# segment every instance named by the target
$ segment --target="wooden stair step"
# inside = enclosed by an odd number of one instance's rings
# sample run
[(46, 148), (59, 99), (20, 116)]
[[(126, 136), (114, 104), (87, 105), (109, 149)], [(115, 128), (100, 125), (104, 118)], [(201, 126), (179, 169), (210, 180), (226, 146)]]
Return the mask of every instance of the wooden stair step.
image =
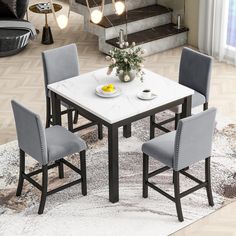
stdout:
[[(127, 11), (127, 23), (128, 23), (156, 16), (172, 12), (172, 9), (159, 5), (155, 4), (155, 5), (148, 6), (136, 9), (134, 9)], [(112, 14), (113, 15), (104, 16), (102, 20), (98, 25), (105, 28), (109, 28), (115, 26), (126, 24), (126, 15), (124, 12), (122, 15)]]
[[(135, 42), (137, 46), (138, 45), (141, 45), (149, 42), (154, 41), (168, 37), (179, 34), (185, 32), (189, 31), (189, 29), (185, 27), (184, 27), (180, 29), (175, 28), (176, 25), (172, 23), (171, 23), (169, 24), (168, 24), (156, 27), (138, 32), (130, 34), (128, 34), (128, 42), (130, 43)], [(118, 38), (112, 38), (114, 39), (106, 40), (106, 44), (107, 43), (115, 47), (119, 48), (119, 45), (117, 44)]]

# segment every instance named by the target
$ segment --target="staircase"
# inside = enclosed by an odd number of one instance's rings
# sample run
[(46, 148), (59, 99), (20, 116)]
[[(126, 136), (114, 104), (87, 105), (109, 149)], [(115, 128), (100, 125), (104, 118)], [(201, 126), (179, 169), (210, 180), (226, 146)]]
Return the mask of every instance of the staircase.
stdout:
[[(128, 40), (129, 43), (135, 42), (137, 46), (141, 46), (145, 51), (145, 56), (183, 45), (187, 42), (187, 36), (188, 28), (182, 28), (179, 30), (175, 27), (176, 25), (171, 22), (172, 16), (172, 9), (162, 6), (157, 4), (157, 0), (126, 0), (128, 12), (127, 24)], [(118, 37), (120, 29), (123, 29), (126, 33), (126, 18), (125, 14), (119, 16), (115, 14), (111, 0), (106, 0), (106, 3), (104, 12), (104, 16), (101, 22), (97, 25), (90, 21), (90, 15), (86, 4), (86, 0), (71, 0), (71, 10), (84, 16), (84, 30), (98, 36), (99, 42), (99, 50), (107, 54), (114, 47), (120, 48), (118, 43), (119, 39)], [(91, 9), (101, 5), (102, 0), (89, 0), (89, 4)]]

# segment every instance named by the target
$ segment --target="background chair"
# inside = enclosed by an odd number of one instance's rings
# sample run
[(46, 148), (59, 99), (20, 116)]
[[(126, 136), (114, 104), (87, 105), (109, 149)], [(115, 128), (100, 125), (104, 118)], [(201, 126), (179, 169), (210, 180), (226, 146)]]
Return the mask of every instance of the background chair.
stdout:
[[(74, 77), (79, 75), (79, 64), (78, 59), (77, 48), (75, 44), (71, 44), (61, 47), (45, 51), (42, 53), (42, 57), (44, 74), (45, 89), (46, 99), (46, 127), (50, 127), (52, 117), (51, 106), (51, 97), (50, 92), (47, 87), (49, 84), (61, 81), (69, 78)], [(68, 105), (64, 103), (62, 105), (67, 109), (63, 111), (62, 110), (62, 114), (67, 114), (68, 118), (68, 129), (73, 132), (76, 132), (83, 129), (87, 128), (96, 124), (95, 122), (92, 122), (79, 127), (75, 129), (73, 127), (73, 117), (72, 112), (75, 111), (74, 123), (77, 123), (79, 110), (78, 111)], [(103, 129), (101, 124), (97, 124), (98, 125), (98, 138), (101, 139), (103, 138), (103, 133), (102, 129)]]
[[(14, 114), (18, 139), (18, 143), (20, 150), (20, 168), (19, 179), (16, 196), (20, 196), (22, 191), (24, 178), (41, 191), (41, 199), (38, 214), (42, 214), (43, 212), (47, 196), (79, 183), (82, 183), (82, 194), (87, 196), (86, 171), (85, 151), (87, 148), (85, 141), (77, 137), (73, 134), (60, 126), (55, 126), (45, 129), (43, 127), (39, 116), (25, 108), (15, 101), (12, 101), (12, 106)], [(59, 167), (59, 178), (64, 178), (63, 163), (76, 172), (81, 175), (81, 178), (57, 188), (50, 191), (48, 191), (48, 169)], [(27, 174), (25, 172), (25, 153), (31, 156), (42, 165), (43, 168)], [(66, 156), (79, 152), (80, 154), (80, 161), (81, 169), (79, 169), (63, 158)], [(39, 184), (34, 180), (31, 177), (40, 173), (42, 172), (42, 185)], [(48, 164), (54, 162), (54, 164)]]
[[(208, 105), (210, 88), (210, 84), (212, 64), (212, 58), (206, 55), (200, 53), (189, 48), (184, 47), (182, 51), (180, 66), (179, 71), (179, 83), (190, 88), (194, 90), (194, 93), (192, 97), (192, 108), (203, 105), (203, 110), (208, 109)], [(172, 121), (175, 121), (175, 130), (177, 127), (178, 121), (180, 120), (182, 111), (182, 106), (178, 106), (171, 109), (171, 111), (175, 113), (175, 117), (159, 123), (160, 124), (154, 124), (155, 127), (160, 129), (165, 132), (171, 132), (163, 126), (163, 125)]]
[(0, 0), (0, 57), (8, 56), (13, 55), (19, 52), (24, 49), (27, 45), (30, 39), (34, 39), (36, 36), (36, 32), (34, 26), (29, 22), (23, 19), (25, 15), (28, 5), (28, 0), (16, 0), (16, 8), (11, 5), (12, 1)]
[[(212, 206), (214, 205), (212, 194), (211, 185), (210, 162), (213, 135), (215, 124), (216, 108), (212, 108), (208, 110), (187, 118), (180, 120), (178, 124), (177, 130), (160, 136), (149, 141), (143, 144), (142, 148), (143, 154), (143, 197), (148, 198), (148, 186), (165, 196), (169, 199), (175, 202), (179, 221), (183, 221), (183, 217), (181, 205), (181, 198), (203, 187), (206, 187), (209, 205)], [(173, 168), (174, 197), (165, 192), (150, 182), (148, 179), (167, 170)], [(184, 170), (188, 166), (205, 159), (205, 181), (202, 181), (191, 175)], [(194, 187), (181, 193), (180, 194), (179, 177), (180, 173), (199, 184)], [(150, 156), (166, 165), (166, 166), (150, 173), (148, 173), (149, 157)]]

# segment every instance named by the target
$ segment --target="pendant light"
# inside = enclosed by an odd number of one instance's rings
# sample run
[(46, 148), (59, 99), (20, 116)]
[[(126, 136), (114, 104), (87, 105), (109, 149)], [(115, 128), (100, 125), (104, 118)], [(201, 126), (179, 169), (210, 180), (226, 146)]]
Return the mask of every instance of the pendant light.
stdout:
[[(95, 9), (96, 10), (91, 10), (89, 4), (88, 0), (86, 0), (86, 2), (88, 9), (90, 13), (91, 21), (96, 24), (100, 23), (103, 17), (104, 13), (105, 0), (102, 0), (101, 6), (100, 7)], [(121, 15), (125, 10), (125, 0), (124, 1), (120, 1), (112, 0), (112, 5), (113, 3), (114, 10), (117, 15)]]
[(112, 0), (115, 11), (117, 15), (119, 15), (123, 14), (123, 13), (125, 10), (125, 3), (122, 1), (117, 1), (117, 2), (114, 0)]
[(59, 14), (57, 17), (53, 4), (53, 0), (49, 0), (51, 5), (52, 12), (55, 20), (57, 24), (60, 29), (63, 29), (67, 27), (70, 14), (70, 12), (71, 0), (67, 0), (70, 2), (68, 3), (69, 5), (68, 13), (66, 14)]
[(89, 10), (90, 14), (91, 20), (93, 23), (98, 24), (100, 22), (101, 22), (103, 15), (104, 10), (105, 0), (102, 0), (102, 2), (101, 6), (97, 9), (91, 11), (91, 9), (90, 9), (88, 0), (86, 0), (87, 6)]

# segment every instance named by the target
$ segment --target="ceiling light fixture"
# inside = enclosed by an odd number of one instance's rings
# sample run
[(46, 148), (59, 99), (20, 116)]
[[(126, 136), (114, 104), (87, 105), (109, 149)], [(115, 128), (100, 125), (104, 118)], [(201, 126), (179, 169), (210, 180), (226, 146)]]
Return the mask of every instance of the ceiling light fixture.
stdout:
[(71, 0), (67, 0), (70, 2), (68, 3), (69, 5), (68, 13), (66, 14), (61, 14), (57, 16), (53, 5), (53, 0), (49, 0), (49, 1), (51, 5), (52, 12), (55, 20), (57, 24), (60, 29), (65, 29), (67, 27), (70, 14), (70, 12)]
[(105, 0), (102, 0), (102, 3), (100, 7), (96, 9), (92, 10), (90, 9), (88, 0), (86, 0), (87, 6), (90, 13), (91, 21), (96, 24), (99, 24), (97, 23), (101, 22), (103, 15), (104, 10)]
[[(88, 9), (90, 13), (90, 17), (92, 22), (96, 24), (100, 23), (103, 17), (104, 13), (105, 0), (102, 0), (101, 6), (93, 10), (91, 10), (89, 4), (88, 0), (86, 0), (86, 2)], [(113, 3), (114, 10), (117, 15), (121, 15), (125, 10), (125, 1), (118, 1), (112, 0), (112, 5)]]
[(123, 14), (123, 13), (125, 10), (125, 3), (122, 1), (117, 1), (117, 2), (114, 0), (113, 1), (113, 5), (115, 9), (116, 14), (119, 15)]

